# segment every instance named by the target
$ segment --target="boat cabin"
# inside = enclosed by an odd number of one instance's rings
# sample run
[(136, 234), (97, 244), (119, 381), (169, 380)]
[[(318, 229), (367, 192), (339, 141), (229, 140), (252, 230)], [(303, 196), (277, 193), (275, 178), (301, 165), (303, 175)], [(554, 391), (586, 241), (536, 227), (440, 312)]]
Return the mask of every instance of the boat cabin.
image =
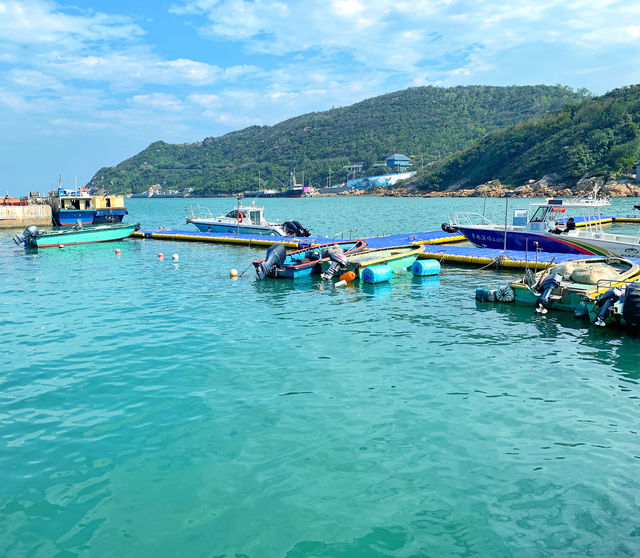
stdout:
[(91, 197), (86, 189), (82, 189), (77, 191), (73, 190), (68, 190), (63, 188), (59, 188), (56, 190), (52, 190), (49, 197), (52, 208), (55, 211), (66, 210), (84, 210), (91, 209)]
[(589, 198), (565, 202), (559, 199), (550, 199), (543, 203), (533, 204), (531, 217), (529, 218), (525, 227), (526, 231), (539, 232), (545, 232), (555, 228), (558, 223), (565, 223), (570, 213), (576, 214), (576, 212), (580, 214), (580, 220), (590, 225), (596, 226), (601, 222), (600, 208), (609, 204), (608, 199), (604, 198), (597, 199)]
[[(239, 208), (235, 208), (226, 214), (225, 217), (235, 220), (239, 222), (244, 222), (248, 224), (259, 225), (264, 224), (263, 207), (249, 206), (250, 207), (240, 206)], [(242, 213), (242, 219), (239, 218), (239, 213)]]

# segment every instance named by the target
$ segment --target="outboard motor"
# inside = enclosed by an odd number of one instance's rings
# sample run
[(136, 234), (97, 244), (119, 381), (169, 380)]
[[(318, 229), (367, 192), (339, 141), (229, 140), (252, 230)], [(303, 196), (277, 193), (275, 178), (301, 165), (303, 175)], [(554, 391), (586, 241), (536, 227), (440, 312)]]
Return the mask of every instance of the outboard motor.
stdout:
[(275, 270), (280, 267), (281, 267), (285, 260), (286, 256), (286, 249), (284, 245), (280, 243), (278, 243), (269, 247), (264, 261), (260, 263), (256, 269), (257, 277), (261, 280), (268, 276), (273, 277), (275, 276)]
[(458, 228), (455, 226), (449, 223), (442, 223), (441, 228), (444, 232), (450, 233), (454, 233), (458, 232)]
[(636, 281), (627, 285), (622, 310), (623, 317), (628, 327), (635, 330), (640, 330), (640, 281)]
[(283, 224), (283, 228), (287, 235), (287, 236), (310, 237), (310, 231), (302, 226), (298, 221), (285, 221)]
[(594, 322), (594, 326), (605, 327), (605, 320), (609, 315), (611, 306), (620, 300), (623, 293), (621, 289), (617, 287), (612, 287), (598, 297), (597, 304), (600, 308)]
[(322, 279), (331, 279), (338, 271), (343, 270), (347, 268), (348, 261), (346, 257), (343, 252), (335, 251), (330, 254), (331, 265), (326, 271), (322, 273)]
[(550, 298), (553, 290), (561, 285), (562, 275), (558, 273), (548, 276), (533, 290), (535, 290), (541, 293), (536, 304), (536, 312), (542, 313), (546, 313), (548, 308), (551, 304)]
[(301, 225), (298, 221), (293, 221), (293, 222), (298, 228), (299, 232), (297, 236), (304, 237), (310, 237), (310, 231), (306, 228)]
[(18, 245), (24, 244), (27, 247), (31, 244), (29, 239), (33, 237), (37, 237), (39, 233), (39, 228), (35, 225), (31, 225), (26, 228), (22, 234), (16, 234), (13, 238), (14, 242)]

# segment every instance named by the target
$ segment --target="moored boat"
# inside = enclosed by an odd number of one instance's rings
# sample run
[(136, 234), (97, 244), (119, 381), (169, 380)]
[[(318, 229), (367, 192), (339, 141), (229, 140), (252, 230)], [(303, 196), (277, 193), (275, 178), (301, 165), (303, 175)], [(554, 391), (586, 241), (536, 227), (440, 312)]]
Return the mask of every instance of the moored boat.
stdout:
[(610, 257), (606, 258), (602, 257), (569, 261), (553, 265), (535, 274), (528, 271), (521, 280), (509, 283), (516, 303), (534, 306), (538, 312), (545, 313), (551, 308), (560, 310), (575, 311), (585, 299), (592, 300), (609, 289), (640, 277), (640, 267), (635, 263), (627, 259)]
[(275, 236), (287, 236), (310, 237), (310, 232), (297, 221), (273, 222), (267, 221), (264, 216), (264, 208), (253, 203), (247, 206), (242, 205), (239, 198), (236, 207), (225, 215), (214, 216), (209, 209), (198, 206), (189, 208), (189, 214), (186, 218), (186, 223), (195, 225), (197, 229), (203, 232), (268, 235)]
[(330, 256), (328, 260), (323, 260), (322, 264), (323, 274), (323, 278), (330, 278), (339, 272), (349, 271), (353, 271), (358, 279), (361, 275), (365, 268), (377, 265), (386, 265), (394, 271), (401, 269), (406, 269), (410, 267), (424, 250), (424, 246), (409, 245), (407, 246), (402, 246), (374, 249), (366, 249), (354, 254), (345, 254), (345, 259), (335, 255)]
[(283, 245), (279, 244), (280, 248), (269, 247), (266, 258), (253, 262), (259, 279), (266, 277), (293, 279), (299, 279), (322, 273), (322, 262), (328, 260), (333, 253), (354, 254), (366, 248), (366, 242), (362, 240), (355, 241), (342, 241), (318, 245), (293, 251), (286, 252)]
[(49, 195), (49, 202), (51, 206), (53, 223), (58, 226), (64, 226), (87, 225), (105, 223), (120, 223), (128, 212), (124, 204), (124, 197), (119, 195), (91, 195), (86, 187), (81, 187), (75, 190), (62, 188), (60, 179), (60, 184), (56, 190), (52, 190)]
[(610, 288), (596, 298), (585, 301), (588, 318), (595, 326), (602, 327), (609, 326), (625, 328), (635, 333), (640, 333), (640, 281), (633, 281), (623, 284), (619, 284)]
[(27, 248), (42, 248), (74, 245), (92, 243), (97, 243), (122, 240), (141, 228), (139, 224), (120, 224), (106, 224), (86, 226), (79, 226), (64, 229), (40, 231), (36, 225), (29, 225), (22, 234), (16, 234), (13, 239), (16, 244), (22, 244)]
[(526, 210), (516, 210), (512, 224), (505, 224), (494, 223), (482, 215), (471, 213), (456, 213), (448, 223), (443, 223), (442, 228), (448, 232), (458, 231), (476, 246), (487, 248), (526, 251), (537, 251), (605, 256), (610, 255), (621, 257), (640, 257), (640, 236), (618, 234), (604, 231), (602, 225), (604, 219), (601, 213), (601, 208), (609, 205), (608, 198), (598, 198), (595, 192), (591, 196), (565, 201), (558, 199), (550, 199), (543, 203), (532, 204), (531, 216)]

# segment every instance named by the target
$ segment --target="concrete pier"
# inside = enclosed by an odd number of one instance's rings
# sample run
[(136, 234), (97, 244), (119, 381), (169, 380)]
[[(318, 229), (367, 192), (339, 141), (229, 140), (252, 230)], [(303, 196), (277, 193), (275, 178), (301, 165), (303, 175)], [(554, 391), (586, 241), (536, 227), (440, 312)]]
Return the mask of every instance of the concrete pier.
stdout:
[(52, 222), (51, 206), (42, 204), (44, 205), (28, 205), (24, 206), (0, 205), (0, 228), (22, 228), (32, 224), (51, 226)]

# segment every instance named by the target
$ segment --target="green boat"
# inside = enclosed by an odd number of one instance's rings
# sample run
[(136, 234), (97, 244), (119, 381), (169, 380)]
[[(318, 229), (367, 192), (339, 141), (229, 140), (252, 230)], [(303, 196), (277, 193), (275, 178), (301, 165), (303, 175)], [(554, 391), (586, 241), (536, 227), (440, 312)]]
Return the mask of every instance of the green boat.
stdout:
[(408, 245), (410, 246), (402, 246), (364, 250), (337, 261), (333, 257), (322, 262), (323, 274), (323, 278), (330, 278), (338, 271), (342, 272), (347, 271), (353, 271), (358, 279), (366, 267), (377, 265), (386, 265), (395, 271), (397, 269), (406, 269), (410, 267), (424, 250), (424, 246)]
[(621, 258), (603, 257), (568, 261), (551, 266), (545, 270), (534, 274), (527, 272), (522, 280), (510, 283), (515, 298), (515, 302), (536, 307), (536, 312), (545, 313), (551, 308), (559, 310), (574, 311), (586, 300), (593, 300), (612, 287), (618, 286), (640, 277), (640, 267), (632, 261)]
[(91, 226), (78, 226), (57, 230), (50, 230), (40, 231), (36, 225), (29, 225), (22, 234), (16, 234), (13, 239), (16, 244), (22, 244), (27, 248), (37, 248), (60, 247), (72, 245), (117, 241), (128, 237), (140, 228), (140, 224), (119, 224), (107, 224)]

